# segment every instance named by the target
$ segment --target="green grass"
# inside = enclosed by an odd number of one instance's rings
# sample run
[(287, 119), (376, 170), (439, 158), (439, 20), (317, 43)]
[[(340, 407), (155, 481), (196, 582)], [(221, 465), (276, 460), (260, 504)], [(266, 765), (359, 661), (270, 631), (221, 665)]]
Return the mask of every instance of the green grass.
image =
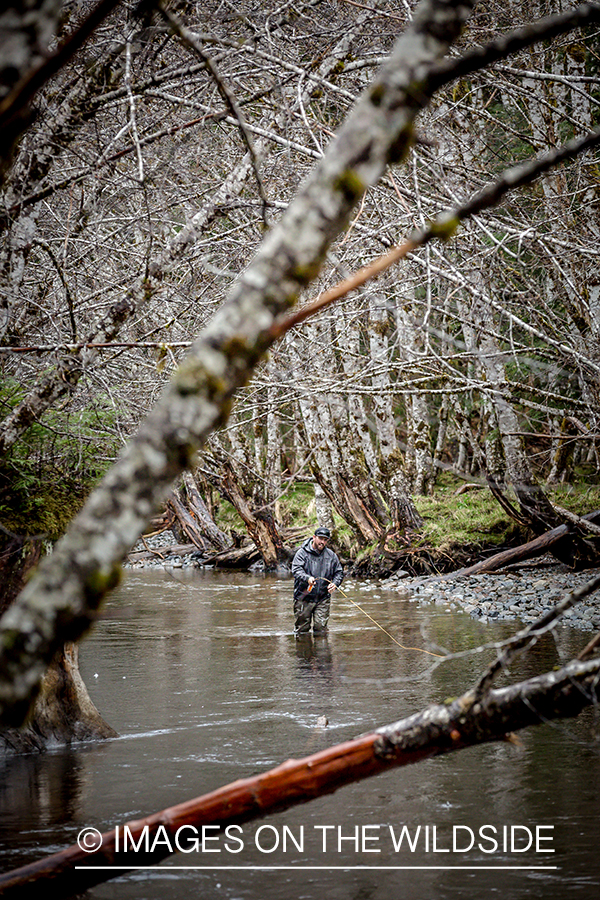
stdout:
[[(313, 531), (317, 524), (314, 496), (314, 489), (312, 484), (302, 483), (296, 483), (284, 492), (279, 501), (280, 524), (283, 528), (303, 529), (308, 537)], [(245, 535), (245, 526), (232, 505), (227, 501), (214, 494), (217, 501), (217, 509), (215, 518), (219, 528), (227, 534), (233, 530)], [(334, 511), (334, 523), (336, 531), (336, 548), (351, 556), (355, 555), (359, 549), (352, 531), (348, 524)], [(300, 542), (292, 540), (292, 544)]]
[[(414, 541), (414, 548), (425, 548), (442, 554), (451, 553), (453, 548), (493, 547), (527, 540), (531, 536), (523, 531), (502, 509), (486, 486), (482, 485), (459, 494), (456, 493), (466, 482), (448, 473), (443, 473), (438, 480), (434, 495), (427, 497), (415, 497), (414, 502), (424, 521), (423, 531)], [(308, 484), (296, 484), (284, 494), (280, 502), (283, 527), (305, 528), (308, 536), (316, 522), (313, 487)], [(600, 507), (600, 486), (583, 482), (577, 485), (557, 485), (543, 487), (551, 501), (581, 516)], [(359, 558), (375, 548), (359, 548), (350, 527), (335, 513), (336, 547), (352, 558)], [(218, 524), (226, 533), (232, 529), (243, 533), (243, 525), (233, 507), (225, 501), (219, 503)]]
[(309, 531), (316, 521), (316, 515), (314, 497), (314, 490), (311, 484), (299, 483), (293, 485), (285, 492), (280, 501), (282, 521), (285, 527), (305, 527)]
[(438, 481), (434, 494), (430, 497), (414, 497), (415, 504), (424, 520), (421, 542), (441, 552), (446, 552), (453, 547), (480, 545), (491, 546), (503, 544), (515, 532), (515, 525), (497, 503), (486, 486), (472, 488), (461, 494), (456, 493), (464, 482), (445, 473)]
[[(461, 494), (455, 493), (465, 483), (445, 472), (439, 479), (433, 497), (414, 497), (416, 505), (424, 520), (424, 527), (421, 539), (422, 543), (442, 552), (447, 552), (451, 547), (481, 545), (490, 546), (500, 545), (518, 538), (526, 540), (529, 536), (520, 532), (518, 525), (507, 516), (486, 486), (472, 488)], [(579, 484), (543, 486), (544, 490), (552, 502), (580, 516), (600, 508), (600, 486), (583, 481)], [(514, 498), (509, 495), (509, 499), (514, 503)]]
[(549, 486), (545, 489), (551, 501), (569, 511), (581, 516), (593, 511), (600, 509), (600, 485), (591, 483), (583, 479), (579, 484), (562, 484)]

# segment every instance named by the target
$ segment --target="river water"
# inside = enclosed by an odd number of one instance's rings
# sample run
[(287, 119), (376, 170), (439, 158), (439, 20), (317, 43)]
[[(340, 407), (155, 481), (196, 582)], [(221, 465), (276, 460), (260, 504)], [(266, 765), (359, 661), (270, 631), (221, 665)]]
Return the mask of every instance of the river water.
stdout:
[[(120, 737), (101, 744), (84, 744), (4, 761), (0, 803), (1, 869), (6, 871), (73, 844), (82, 827), (95, 827), (102, 832), (227, 784), (366, 732), (465, 691), (493, 654), (468, 652), (511, 634), (515, 624), (481, 625), (461, 611), (407, 599), (376, 583), (346, 582), (334, 601), (329, 637), (296, 641), (292, 635), (291, 580), (258, 575), (216, 573), (210, 570), (133, 570), (109, 601), (99, 622), (81, 647), (81, 670), (95, 704)], [(597, 715), (591, 709), (574, 721), (542, 725), (520, 733), (519, 742), (489, 744), (390, 772), (340, 790), (335, 794), (243, 826), (226, 836), (207, 831), (203, 852), (176, 854), (154, 869), (133, 871), (87, 892), (90, 899), (174, 900), (192, 895), (229, 900), (337, 900), (387, 900), (391, 897), (416, 897), (422, 900), (479, 897), (597, 898), (600, 890), (600, 747)], [(511, 671), (513, 680), (550, 669), (579, 649), (590, 637), (563, 627)], [(458, 654), (444, 663), (423, 651)]]

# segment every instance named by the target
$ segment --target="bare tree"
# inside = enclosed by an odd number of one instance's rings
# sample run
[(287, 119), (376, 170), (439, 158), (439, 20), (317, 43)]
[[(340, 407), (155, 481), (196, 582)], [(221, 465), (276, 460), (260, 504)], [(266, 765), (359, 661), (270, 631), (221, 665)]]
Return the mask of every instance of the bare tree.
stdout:
[[(115, 216), (97, 216), (95, 239), (80, 246), (77, 278), (86, 283), (92, 262), (109, 288), (93, 304), (94, 288), (89, 288), (84, 320), (111, 308), (124, 283), (144, 285), (153, 299), (143, 318), (137, 307), (129, 326), (132, 345), (160, 328), (181, 332), (202, 324), (209, 316), (210, 303), (198, 310), (192, 300), (209, 283), (213, 305), (225, 296), (224, 284), (238, 275), (226, 298), (173, 376), (153, 410), (65, 536), (4, 617), (2, 705), (8, 721), (19, 721), (26, 712), (44, 668), (64, 639), (78, 636), (88, 625), (105, 593), (117, 581), (119, 563), (160, 501), (167, 496), (174, 478), (194, 463), (194, 456), (213, 429), (226, 421), (234, 394), (244, 386), (269, 347), (297, 320), (286, 312), (322, 268), (329, 248), (349, 222), (353, 209), (379, 182), (389, 165), (404, 160), (414, 141), (414, 121), (435, 94), (457, 77), (464, 79), (545, 37), (553, 37), (598, 20), (598, 7), (588, 4), (490, 43), (483, 49), (444, 58), (469, 17), (472, 3), (424, 0), (386, 63), (350, 112), (322, 159), (267, 235), (251, 263), (249, 242), (238, 244), (236, 237), (243, 228), (257, 239), (263, 227), (264, 197), (244, 206), (236, 223), (226, 223), (225, 236), (210, 253), (197, 241), (187, 268), (175, 270), (154, 289), (150, 250), (155, 244), (171, 246), (172, 231), (193, 235), (193, 225), (182, 220), (172, 200), (182, 188), (196, 194), (201, 181), (154, 153), (142, 154), (142, 124), (156, 128), (137, 101), (130, 73), (135, 58), (131, 36), (125, 40), (124, 88), (104, 94), (103, 128), (93, 142), (87, 165), (102, 166), (124, 133), (131, 136), (126, 174), (105, 186)], [(187, 54), (192, 43), (180, 28), (173, 29), (186, 40), (177, 47), (177, 62), (169, 72), (181, 90), (173, 96), (152, 73), (141, 89), (144, 95), (222, 118), (231, 128), (223, 139), (217, 127), (206, 137), (210, 155), (203, 161), (207, 182), (215, 186), (210, 164), (228, 151), (241, 158), (248, 152), (249, 132), (230, 111), (214, 105), (226, 59), (235, 80), (238, 43), (203, 32), (199, 41), (218, 46), (224, 59), (189, 63)], [(595, 145), (599, 135), (593, 134), (558, 151), (501, 173), (490, 185), (409, 240), (393, 260), (411, 253), (432, 280), (437, 257), (421, 259), (415, 252), (420, 246), (454, 234), (461, 220), (479, 215), (515, 188)], [(266, 135), (286, 151), (310, 158), (321, 155), (314, 141), (337, 123), (353, 94), (320, 76), (315, 83), (330, 90), (335, 101), (329, 120), (307, 130), (300, 103), (291, 136)], [(52, 276), (57, 319), (45, 313), (47, 324), (70, 334), (77, 321), (65, 270)], [(49, 215), (62, 215), (58, 246), (71, 239), (72, 194), (66, 193)], [(493, 308), (531, 339), (540, 329), (493, 297)], [(488, 386), (461, 371), (464, 357), (453, 373), (454, 385), (510, 394), (511, 385)], [(243, 52), (260, 62), (260, 88), (264, 88), (264, 67), (273, 64), (270, 54), (258, 47)], [(137, 378), (156, 363), (142, 340), (142, 353), (134, 357)], [(594, 368), (593, 363), (575, 346), (563, 351), (559, 341), (547, 339), (548, 346)], [(400, 381), (396, 389), (410, 395), (423, 388), (423, 379), (414, 372), (414, 360), (407, 360), (413, 370), (408, 388)], [(353, 231), (361, 235), (360, 252), (367, 234), (374, 245), (382, 240), (372, 223), (362, 234), (357, 221)], [(444, 261), (440, 276), (450, 282), (458, 277), (452, 259)], [(96, 380), (116, 369), (113, 361), (89, 373)], [(154, 396), (158, 379), (144, 385), (135, 398)], [(552, 392), (546, 388), (529, 404), (548, 406)], [(430, 321), (436, 290), (432, 283), (425, 295)], [(152, 66), (155, 49), (149, 42), (140, 55)], [(160, 202), (148, 216), (151, 184)], [(393, 197), (412, 196), (415, 191), (404, 184)], [(350, 76), (358, 80), (362, 69), (356, 66)], [(399, 371), (407, 372), (406, 360), (398, 361)], [(119, 266), (129, 261), (125, 280)], [(265, 180), (256, 163), (252, 174)], [(113, 103), (121, 113), (114, 125)]]

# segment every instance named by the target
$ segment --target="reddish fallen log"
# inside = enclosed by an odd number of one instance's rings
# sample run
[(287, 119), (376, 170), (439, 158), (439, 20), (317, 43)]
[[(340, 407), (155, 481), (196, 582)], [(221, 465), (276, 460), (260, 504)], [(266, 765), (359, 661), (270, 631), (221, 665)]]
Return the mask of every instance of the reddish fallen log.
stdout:
[(226, 825), (247, 822), (333, 792), (344, 785), (405, 765), (474, 745), (506, 738), (510, 732), (558, 718), (575, 716), (585, 707), (600, 701), (600, 658), (588, 662), (574, 661), (561, 669), (506, 688), (491, 690), (479, 699), (473, 690), (448, 705), (436, 705), (399, 722), (353, 740), (332, 747), (300, 760), (290, 760), (264, 774), (237, 781), (201, 797), (127, 824), (132, 840), (143, 845), (142, 837), (147, 833), (150, 848), (156, 838), (155, 852), (118, 852), (119, 834), (123, 835), (124, 825), (103, 835), (102, 848), (92, 853), (86, 853), (74, 846), (41, 860), (0, 876), (0, 896), (28, 900), (51, 888), (62, 897), (68, 897), (115, 877), (130, 869), (151, 866), (172, 854), (181, 828), (199, 829), (204, 825)]

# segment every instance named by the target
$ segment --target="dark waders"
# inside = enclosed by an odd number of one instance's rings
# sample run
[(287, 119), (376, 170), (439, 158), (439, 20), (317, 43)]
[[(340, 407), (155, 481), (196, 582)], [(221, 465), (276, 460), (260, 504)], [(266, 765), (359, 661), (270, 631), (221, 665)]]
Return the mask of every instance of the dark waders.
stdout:
[(294, 635), (310, 633), (311, 623), (315, 634), (326, 632), (330, 613), (331, 599), (329, 593), (324, 597), (315, 601), (309, 600), (310, 594), (307, 593), (304, 597), (295, 600), (293, 605), (295, 620)]

